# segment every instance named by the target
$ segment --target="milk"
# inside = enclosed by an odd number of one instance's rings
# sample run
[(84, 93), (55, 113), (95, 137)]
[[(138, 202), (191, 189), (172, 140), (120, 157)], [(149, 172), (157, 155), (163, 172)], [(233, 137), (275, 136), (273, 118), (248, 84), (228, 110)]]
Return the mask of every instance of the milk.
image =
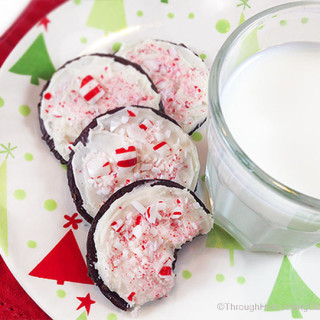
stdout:
[(313, 197), (320, 199), (320, 44), (308, 42), (294, 42), (272, 47), (253, 55), (239, 66), (233, 73), (222, 90), (220, 102), (223, 114), (227, 125), (236, 142), (253, 162), (273, 178), (292, 189)]

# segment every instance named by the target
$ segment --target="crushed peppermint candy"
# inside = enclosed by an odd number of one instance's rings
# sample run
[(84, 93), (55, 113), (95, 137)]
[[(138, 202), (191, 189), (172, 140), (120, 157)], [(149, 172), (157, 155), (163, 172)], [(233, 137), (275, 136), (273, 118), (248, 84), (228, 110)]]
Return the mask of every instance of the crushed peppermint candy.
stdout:
[[(155, 179), (164, 179), (174, 181), (192, 190), (196, 185), (200, 166), (196, 149), (189, 136), (182, 131), (178, 126), (147, 108), (141, 108), (130, 106), (108, 115), (97, 118), (97, 125), (89, 131), (86, 145), (78, 143), (72, 161), (72, 166), (77, 182), (77, 187), (80, 193), (83, 206), (90, 216), (94, 217), (103, 203), (117, 190), (138, 180)], [(166, 140), (164, 126), (170, 129), (170, 137)], [(149, 127), (146, 131), (138, 127), (143, 123)], [(123, 117), (129, 120), (124, 124), (119, 120)], [(189, 150), (187, 158), (183, 153), (185, 149)], [(130, 116), (128, 111), (133, 113), (137, 116)], [(163, 140), (158, 141), (159, 137)]]
[(122, 228), (124, 224), (123, 220), (122, 219), (118, 219), (120, 220), (114, 221), (111, 223), (111, 227), (117, 232), (119, 232)]
[(131, 204), (139, 213), (144, 214), (146, 212), (146, 208), (138, 201), (132, 201)]
[(101, 86), (91, 75), (87, 75), (86, 77), (82, 79), (81, 84), (79, 91), (80, 95), (90, 104), (95, 104), (98, 100), (104, 96), (105, 92), (103, 88)]
[(163, 141), (159, 143), (154, 146), (153, 149), (155, 151), (159, 154), (164, 157), (169, 155), (171, 153), (171, 149), (167, 142)]
[[(55, 150), (66, 162), (69, 159), (70, 151), (67, 146), (69, 142), (73, 143), (87, 125), (98, 116), (116, 108), (126, 105), (147, 105), (152, 108), (159, 110), (160, 104), (160, 95), (155, 91), (153, 86), (147, 75), (133, 65), (128, 61), (125, 63), (117, 57), (110, 55), (103, 55), (94, 54), (82, 56), (66, 64), (53, 75), (44, 92), (40, 104), (40, 117), (43, 123), (43, 133), (49, 136), (47, 143), (53, 139)], [(115, 126), (110, 127), (115, 131)], [(126, 112), (128, 117), (130, 112)]]
[(159, 40), (147, 40), (131, 45), (124, 45), (117, 54), (141, 65), (143, 69), (147, 72), (159, 90), (162, 97), (165, 113), (178, 122), (186, 132), (191, 132), (206, 119), (208, 108), (208, 97), (207, 88), (209, 73), (208, 68), (199, 57), (186, 47), (168, 42)]
[(134, 167), (137, 163), (137, 156), (136, 149), (134, 146), (130, 146), (127, 148), (120, 148), (115, 150), (115, 156), (117, 163), (118, 167), (125, 168), (130, 168)]
[(159, 273), (159, 277), (162, 278), (166, 278), (170, 276), (171, 276), (172, 272), (172, 271), (171, 267), (167, 266), (166, 266), (162, 267), (162, 268)]
[(139, 124), (139, 128), (140, 128), (146, 131), (146, 130), (150, 128), (154, 125), (152, 121), (148, 119), (144, 119), (140, 125)]
[[(174, 254), (176, 249), (180, 249), (183, 244), (200, 234), (208, 233), (214, 223), (201, 206), (196, 209), (194, 205), (197, 201), (191, 193), (185, 189), (173, 188), (163, 185), (156, 185), (151, 187), (146, 183), (123, 195), (115, 201), (98, 221), (95, 232), (97, 255), (97, 261), (94, 266), (99, 271), (99, 275), (109, 289), (117, 293), (132, 307), (140, 306), (147, 302), (167, 296), (174, 284), (175, 276), (172, 266), (175, 258)], [(104, 232), (107, 221), (111, 222), (111, 230)], [(179, 216), (179, 219), (173, 219), (173, 215)], [(102, 251), (108, 248), (107, 255)]]

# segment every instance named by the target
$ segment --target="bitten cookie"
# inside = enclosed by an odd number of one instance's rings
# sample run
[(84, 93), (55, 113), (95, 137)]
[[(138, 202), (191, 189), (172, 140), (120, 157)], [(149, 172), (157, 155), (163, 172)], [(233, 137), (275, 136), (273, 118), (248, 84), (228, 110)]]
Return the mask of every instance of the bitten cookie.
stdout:
[(39, 107), (40, 124), (44, 139), (53, 153), (62, 163), (66, 163), (72, 148), (72, 144), (84, 128), (97, 116), (117, 107), (129, 104), (142, 104), (157, 109), (162, 109), (160, 97), (153, 83), (141, 67), (122, 58), (111, 55), (94, 54), (77, 58), (68, 62), (54, 74), (43, 90)]
[(166, 179), (174, 181), (193, 191), (196, 186), (200, 167), (197, 150), (190, 138), (172, 119), (156, 110), (150, 108), (138, 106), (130, 106), (116, 109), (99, 117), (89, 124), (76, 141), (67, 167), (69, 186), (78, 211), (90, 223), (103, 204), (116, 190), (138, 180), (149, 179)]
[(205, 120), (207, 116), (208, 106), (208, 84), (209, 70), (199, 56), (185, 46), (159, 40), (145, 40), (145, 41), (128, 45), (124, 44), (117, 54), (124, 57), (129, 60), (138, 64), (147, 72), (161, 94), (165, 113), (178, 122), (185, 132), (190, 134), (196, 130)]
[(101, 291), (113, 304), (124, 310), (141, 306), (146, 303), (167, 296), (170, 292), (174, 284), (175, 275), (173, 271), (177, 252), (183, 244), (201, 234), (206, 234), (212, 228), (213, 220), (211, 215), (194, 193), (171, 181), (165, 180), (146, 180), (133, 183), (119, 190), (107, 201), (93, 221), (88, 235), (87, 248), (87, 262), (89, 270), (89, 274)]

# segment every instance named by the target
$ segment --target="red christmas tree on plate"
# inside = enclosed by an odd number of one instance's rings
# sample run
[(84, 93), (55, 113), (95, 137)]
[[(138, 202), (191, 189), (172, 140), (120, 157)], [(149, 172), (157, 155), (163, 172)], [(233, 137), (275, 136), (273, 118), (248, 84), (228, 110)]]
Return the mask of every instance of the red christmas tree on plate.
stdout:
[(67, 233), (49, 253), (45, 257), (29, 274), (29, 275), (40, 278), (56, 280), (58, 285), (63, 285), (65, 281), (87, 284), (93, 284), (93, 281), (87, 276), (88, 270), (72, 230), (69, 230)]

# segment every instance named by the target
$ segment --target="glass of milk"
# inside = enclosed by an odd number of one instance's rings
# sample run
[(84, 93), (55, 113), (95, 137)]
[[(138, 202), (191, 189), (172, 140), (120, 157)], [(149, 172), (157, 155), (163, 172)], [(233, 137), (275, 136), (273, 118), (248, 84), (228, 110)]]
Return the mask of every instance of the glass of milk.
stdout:
[(208, 122), (208, 152), (206, 181), (215, 214), (216, 223), (223, 227), (246, 248), (253, 251), (266, 251), (293, 254), (320, 242), (320, 3), (308, 1), (292, 3), (272, 8), (257, 15), (242, 24), (232, 33), (219, 52), (212, 67), (209, 86), (210, 110)]

